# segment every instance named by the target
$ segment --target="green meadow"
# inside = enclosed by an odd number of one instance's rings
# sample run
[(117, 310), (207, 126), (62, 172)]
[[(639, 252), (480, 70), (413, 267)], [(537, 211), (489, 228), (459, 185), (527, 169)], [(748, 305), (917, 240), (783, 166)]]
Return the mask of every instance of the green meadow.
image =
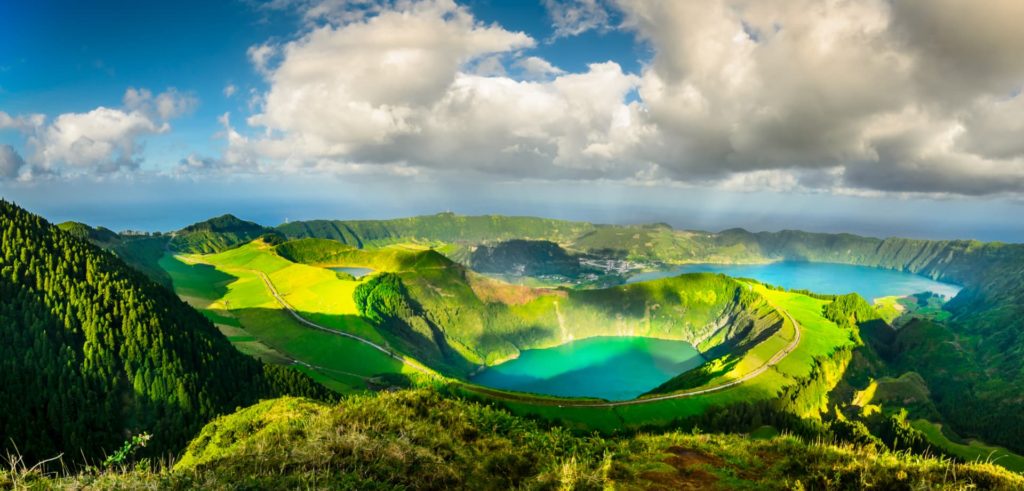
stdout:
[(238, 349), (266, 360), (289, 363), (294, 359), (304, 363), (301, 369), (333, 388), (346, 392), (366, 388), (367, 380), (382, 374), (407, 371), (400, 362), (359, 341), (308, 328), (297, 321), (272, 297), (257, 272), (268, 274), (282, 296), (305, 317), (319, 324), (383, 343), (384, 339), (356, 314), (351, 294), (359, 282), (342, 280), (330, 270), (292, 263), (269, 252), (266, 245), (256, 242), (218, 254), (165, 256), (160, 263), (171, 276), (177, 293), (218, 324), (241, 328), (236, 339), (229, 338)]
[[(503, 306), (509, 314), (474, 317), (468, 319), (497, 319), (499, 325), (509, 315), (532, 322), (553, 322), (557, 312), (561, 324), (568, 318), (572, 326), (601, 325), (603, 314), (586, 305), (603, 305), (620, 297), (634, 298), (647, 305), (641, 324), (648, 330), (669, 329), (675, 319), (698, 324), (713, 317), (722, 299), (713, 276), (699, 276), (703, 290), (676, 293), (665, 288), (684, 288), (689, 284), (663, 280), (649, 284), (640, 283), (609, 290), (574, 291), (568, 299), (542, 294), (523, 303), (506, 299), (510, 291), (523, 296), (538, 289), (510, 290), (494, 280), (474, 280), (473, 289), (443, 261), (425, 253), (426, 247), (395, 243), (379, 249), (358, 249), (326, 239), (304, 239), (273, 246), (259, 240), (215, 254), (165, 256), (159, 264), (171, 275), (177, 293), (215, 322), (239, 350), (270, 362), (293, 363), (332, 388), (347, 392), (366, 388), (368, 379), (389, 373), (410, 373), (416, 370), (359, 341), (315, 330), (296, 321), (273, 297), (259, 275), (266, 274), (284, 300), (303, 317), (315, 323), (390, 347), (394, 338), (360, 317), (354, 298), (354, 290), (373, 276), (357, 280), (335, 274), (328, 266), (366, 266), (378, 272), (399, 272), (419, 290), (437, 294), (431, 297), (450, 304)], [(789, 387), (801, 384), (814, 393), (795, 396), (799, 415), (815, 417), (826, 409), (821, 401), (829, 387), (806, 383), (808, 379), (823, 378), (834, 384), (834, 374), (814, 372), (822, 360), (854, 345), (851, 333), (820, 316), (825, 301), (748, 282), (742, 286), (756, 295), (755, 315), (768, 316), (775, 310), (786, 311), (800, 324), (798, 328), (784, 315), (779, 329), (739, 354), (727, 353), (707, 363), (699, 380), (647, 397), (677, 394), (730, 383), (760, 368), (793, 341), (800, 328), (800, 342), (793, 351), (775, 365), (743, 383), (716, 392), (614, 407), (578, 407), (570, 400), (480, 388), (458, 381), (453, 389), (472, 398), (500, 403), (516, 414), (536, 416), (577, 429), (606, 431), (665, 424), (737, 402), (772, 399)], [(691, 298), (692, 309), (663, 318), (650, 314), (650, 305), (672, 305), (676, 298)], [(494, 296), (489, 303), (480, 304), (480, 294)], [(703, 343), (712, 346), (724, 340), (712, 337)], [(477, 353), (474, 342), (462, 351)]]

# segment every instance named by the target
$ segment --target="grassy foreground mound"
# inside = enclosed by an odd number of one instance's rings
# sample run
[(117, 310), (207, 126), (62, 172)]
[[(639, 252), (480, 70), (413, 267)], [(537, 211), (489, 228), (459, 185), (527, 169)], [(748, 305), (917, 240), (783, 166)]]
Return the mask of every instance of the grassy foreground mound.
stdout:
[(487, 406), (445, 397), (429, 388), (350, 398), (335, 406), (294, 397), (269, 400), (217, 419), (206, 426), (172, 469), (160, 472), (141, 470), (82, 475), (52, 480), (23, 472), (0, 474), (0, 488), (15, 482), (39, 488), (80, 487), (135, 489), (567, 489), (877, 489), (1021, 489), (1024, 478), (989, 464), (965, 464), (876, 450), (872, 447), (809, 443), (792, 436), (758, 439), (741, 435), (671, 433), (613, 438), (578, 436), (559, 428), (543, 429), (533, 422)]

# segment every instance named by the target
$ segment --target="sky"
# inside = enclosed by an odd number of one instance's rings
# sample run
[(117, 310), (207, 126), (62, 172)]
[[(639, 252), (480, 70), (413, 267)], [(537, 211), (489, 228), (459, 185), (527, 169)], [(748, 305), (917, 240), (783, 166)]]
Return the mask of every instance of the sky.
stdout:
[(612, 223), (666, 222), (678, 228), (843, 231), (870, 235), (1024, 241), (1024, 37), (1024, 2), (951, 0), (711, 0), (696, 2), (645, 0), (248, 0), (160, 2), (42, 0), (0, 3), (0, 195), (54, 221), (73, 219), (117, 229), (170, 230), (225, 212), (269, 224), (311, 218), (387, 218), (445, 211), (549, 216)]

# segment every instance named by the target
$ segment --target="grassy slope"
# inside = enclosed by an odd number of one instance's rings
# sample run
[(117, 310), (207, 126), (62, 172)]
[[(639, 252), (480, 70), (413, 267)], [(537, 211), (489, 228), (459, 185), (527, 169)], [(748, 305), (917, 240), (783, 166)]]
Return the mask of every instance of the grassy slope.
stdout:
[(40, 488), (65, 487), (191, 489), (291, 489), (742, 489), (759, 490), (792, 489), (1018, 489), (1024, 485), (1024, 478), (988, 464), (963, 464), (863, 448), (804, 442), (794, 437), (747, 438), (741, 435), (699, 435), (676, 433), (616, 438), (576, 436), (558, 428), (543, 430), (532, 422), (489, 407), (441, 397), (430, 390), (417, 390), (348, 399), (335, 406), (291, 398), (268, 400), (211, 422), (194, 440), (173, 470), (156, 473), (147, 471), (109, 472), (52, 480), (23, 472), (12, 474), (0, 470), (0, 486), (12, 481)]
[(319, 378), (336, 381), (331, 387), (349, 390), (365, 388), (365, 378), (385, 373), (401, 373), (404, 369), (399, 362), (360, 342), (310, 329), (300, 324), (281, 308), (255, 271), (261, 271), (268, 274), (286, 301), (308, 318), (323, 325), (383, 342), (383, 338), (370, 326), (355, 315), (352, 294), (357, 282), (340, 280), (333, 272), (319, 268), (294, 264), (267, 252), (266, 246), (255, 243), (218, 254), (198, 258), (193, 256), (165, 257), (162, 263), (175, 280), (176, 292), (208, 315), (232, 319), (248, 333), (270, 348), (289, 358), (298, 359), (318, 367)]
[(530, 217), (516, 217), (492, 215), (478, 216), (463, 216), (449, 213), (388, 220), (361, 220), (353, 221), (331, 220), (317, 220), (284, 224), (277, 227), (278, 231), (290, 238), (316, 238), (331, 239), (353, 246), (360, 247), (412, 242), (439, 243), (469, 243), (513, 239), (545, 239), (560, 242), (568, 241), (593, 229), (594, 225), (583, 222), (576, 222)]
[[(825, 302), (796, 293), (774, 291), (755, 286), (770, 302), (789, 312), (801, 324), (802, 340), (798, 347), (779, 364), (749, 382), (717, 392), (686, 398), (654, 402), (648, 404), (601, 408), (543, 406), (521, 402), (504, 403), (513, 413), (540, 416), (572, 428), (612, 431), (618, 428), (669, 424), (673, 420), (701, 414), (710, 407), (727, 405), (737, 402), (776, 398), (783, 389), (809, 376), (815, 359), (832, 355), (836, 350), (854, 346), (849, 332), (821, 317), (820, 312)], [(788, 321), (779, 336), (773, 336), (750, 351), (750, 358), (745, 359), (728, 374), (713, 380), (714, 384), (735, 378), (757, 367), (788, 343), (786, 330), (793, 327)], [(815, 416), (822, 407), (808, 409), (804, 416)], [(826, 389), (809, 398), (819, 400), (825, 396)]]
[(928, 440), (943, 450), (962, 459), (967, 462), (992, 462), (1015, 472), (1024, 472), (1024, 456), (1020, 456), (1001, 447), (990, 446), (976, 440), (971, 440), (965, 444), (955, 442), (944, 434), (941, 425), (921, 418), (912, 422), (912, 426), (925, 434)]
[[(693, 275), (607, 289), (578, 291), (535, 290), (505, 285), (476, 276), (434, 252), (404, 245), (394, 245), (378, 249), (357, 249), (332, 240), (300, 239), (277, 246), (276, 253), (293, 260), (317, 265), (362, 266), (380, 271), (399, 272), (413, 299), (422, 311), (421, 319), (407, 319), (410, 324), (423, 321), (442, 331), (446, 341), (460, 360), (446, 360), (457, 367), (496, 363), (517, 355), (520, 350), (553, 346), (574, 339), (602, 335), (640, 335), (698, 342), (708, 337), (707, 327), (730, 310), (755, 309), (755, 305), (735, 306), (744, 289), (739, 283), (718, 275)], [(740, 342), (745, 333), (730, 332), (731, 338), (715, 338), (705, 349), (722, 342)], [(752, 335), (769, 328), (772, 322), (763, 312)], [(521, 302), (508, 299), (526, 294)], [(748, 297), (744, 302), (753, 303), (758, 299)], [(426, 342), (430, 342), (430, 333), (424, 332)]]
[(186, 253), (211, 253), (225, 250), (250, 241), (271, 230), (253, 222), (242, 220), (232, 215), (223, 215), (188, 226), (177, 232), (171, 240), (169, 245), (171, 249)]
[[(481, 299), (482, 287), (466, 279), (458, 267), (422, 268), (402, 274), (414, 296), (445, 330), (452, 343), (467, 353), (488, 353), (490, 362), (508, 355), (494, 347), (507, 346), (512, 350), (558, 344), (569, 339), (597, 335), (644, 335), (693, 340), (693, 331), (721, 315), (737, 292), (749, 288), (724, 277), (706, 274), (624, 286), (602, 291), (544, 292), (500, 285), (497, 291), (487, 290), (487, 295), (519, 295), (523, 298)], [(612, 409), (596, 408), (568, 408), (525, 402), (506, 403), (517, 413), (541, 415), (572, 427), (611, 430), (620, 427), (667, 423), (678, 417), (700, 414), (705, 408), (744, 400), (774, 398), (780, 389), (809, 374), (812, 360), (827, 355), (850, 342), (849, 335), (819, 315), (823, 302), (802, 295), (768, 290), (755, 284), (752, 291), (789, 310), (802, 325), (805, 340), (783, 363), (746, 384), (721, 392), (685, 399)], [(239, 279), (215, 293), (215, 303), (206, 305), (207, 309), (232, 311), (249, 332), (269, 345), (313, 364), (323, 364), (307, 356), (304, 345), (286, 345), (270, 331), (259, 327), (265, 323), (293, 324), (276, 309), (269, 295), (249, 269), (266, 271), (289, 302), (312, 320), (325, 323), (352, 314), (355, 307), (348, 304), (352, 289), (358, 282), (341, 280), (328, 270), (290, 262), (273, 254), (269, 247), (256, 243), (200, 259)], [(746, 355), (702, 385), (716, 385), (739, 377), (759, 367), (792, 340), (793, 325), (786, 321), (777, 334), (753, 346)], [(422, 251), (394, 247), (384, 248), (386, 261), (373, 261), (373, 251), (358, 251), (343, 246), (343, 253), (357, 252), (363, 263), (347, 263), (329, 253), (327, 263), (372, 266), (380, 270), (417, 263), (404, 258), (419, 256)], [(371, 327), (358, 321), (335, 327), (376, 339)], [(245, 312), (250, 305), (263, 308), (262, 317), (277, 314), (277, 322)], [(191, 284), (184, 280), (178, 290), (189, 296)], [(306, 241), (306, 245), (326, 245)]]

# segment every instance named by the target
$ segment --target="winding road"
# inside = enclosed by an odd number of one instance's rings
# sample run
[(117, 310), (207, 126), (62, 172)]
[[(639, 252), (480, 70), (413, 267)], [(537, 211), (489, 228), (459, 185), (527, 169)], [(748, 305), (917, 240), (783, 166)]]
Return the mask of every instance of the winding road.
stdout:
[[(605, 408), (652, 403), (661, 401), (691, 397), (721, 391), (738, 385), (757, 377), (782, 360), (798, 347), (801, 340), (801, 327), (787, 311), (774, 307), (785, 315), (793, 325), (795, 335), (791, 342), (761, 366), (739, 378), (722, 384), (697, 390), (686, 391), (652, 397), (622, 401), (561, 400), (534, 398), (526, 395), (518, 396), (461, 381), (456, 381), (460, 386), (469, 391), (500, 399), (539, 405), (565, 407), (586, 407)], [(427, 375), (435, 375), (434, 371), (419, 363), (408, 359), (383, 346), (363, 337), (329, 328), (315, 323), (301, 316), (279, 293), (268, 275), (260, 271), (249, 270), (259, 275), (274, 298), (292, 317), (305, 326), (335, 335), (352, 339), (367, 345), (412, 368)], [(297, 360), (302, 365), (313, 366)]]

